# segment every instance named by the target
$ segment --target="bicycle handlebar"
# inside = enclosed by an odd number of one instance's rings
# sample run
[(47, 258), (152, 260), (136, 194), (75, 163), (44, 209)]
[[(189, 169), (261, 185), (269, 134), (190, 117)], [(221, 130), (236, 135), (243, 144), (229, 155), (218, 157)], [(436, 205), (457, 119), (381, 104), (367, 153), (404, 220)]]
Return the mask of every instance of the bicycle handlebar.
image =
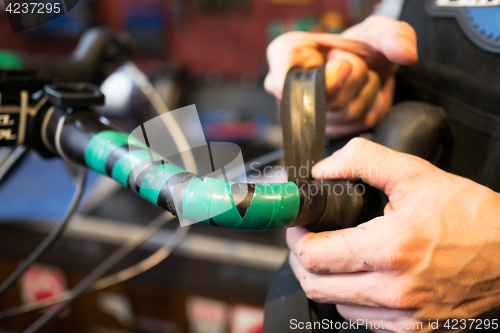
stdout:
[[(312, 231), (333, 230), (354, 226), (380, 214), (381, 203), (379, 193), (367, 186), (364, 192), (355, 191), (357, 184), (347, 181), (316, 181), (308, 177), (294, 182), (274, 184), (244, 184), (206, 177), (199, 177), (173, 164), (165, 158), (155, 153), (143, 142), (111, 127), (108, 122), (92, 110), (92, 105), (104, 104), (104, 97), (96, 86), (80, 83), (55, 83), (45, 87), (45, 97), (37, 93), (31, 95), (34, 114), (30, 120), (18, 124), (11, 120), (9, 132), (22, 129), (29, 134), (22, 143), (35, 148), (45, 157), (58, 155), (114, 179), (154, 204), (182, 218), (195, 222), (234, 229), (261, 230), (281, 229), (296, 226), (308, 226)], [(386, 116), (373, 140), (383, 145), (430, 160), (433, 154), (443, 150), (435, 149), (440, 138), (439, 133), (444, 122), (444, 114), (441, 109), (422, 103), (417, 103), (393, 108)], [(35, 77), (23, 76), (24, 72), (16, 73), (4, 72), (2, 97), (16, 98), (15, 92), (9, 93), (9, 87), (17, 91), (22, 88), (21, 96), (29, 96), (26, 90), (29, 82), (35, 87), (41, 84)], [(313, 112), (310, 108), (302, 108), (292, 105), (296, 112)], [(26, 99), (21, 105), (26, 117), (28, 108)], [(314, 78), (306, 75), (304, 79), (310, 82)], [(305, 85), (297, 85), (302, 92)], [(2, 119), (11, 119), (7, 113)], [(29, 125), (29, 130), (21, 126)], [(310, 130), (305, 127), (299, 130)]]
[[(227, 228), (251, 230), (265, 230), (282, 229), (295, 226), (308, 226), (316, 230), (333, 230), (352, 226), (381, 214), (381, 205), (379, 192), (365, 185), (362, 191), (356, 191), (357, 184), (347, 181), (318, 181), (306, 178), (292, 182), (272, 184), (245, 184), (207, 177), (199, 177), (173, 164), (167, 159), (153, 152), (147, 144), (147, 137), (142, 141), (111, 127), (106, 120), (91, 110), (91, 105), (104, 104), (104, 97), (95, 86), (84, 84), (54, 84), (44, 87), (49, 102), (43, 119), (40, 134), (46, 148), (56, 154), (115, 180), (149, 201), (173, 214), (190, 221)], [(396, 107), (388, 113), (378, 128), (382, 129), (374, 139), (384, 145), (430, 160), (440, 139), (439, 134), (444, 122), (444, 112), (440, 109), (424, 103), (415, 103)], [(306, 77), (307, 81), (314, 81), (314, 77)]]
[[(316, 223), (324, 217), (328, 193), (327, 189), (315, 180), (297, 184), (292, 182), (273, 184), (242, 184), (206, 177), (199, 177), (180, 168), (161, 156), (150, 151), (144, 143), (116, 130), (105, 124), (95, 112), (83, 111), (67, 114), (56, 108), (49, 116), (46, 134), (51, 149), (55, 149), (60, 156), (87, 167), (99, 173), (112, 178), (154, 204), (174, 214), (192, 221), (229, 228), (251, 230), (269, 230)], [(343, 200), (349, 200), (349, 206), (363, 206), (360, 196), (347, 197)], [(329, 221), (336, 216), (330, 212)]]

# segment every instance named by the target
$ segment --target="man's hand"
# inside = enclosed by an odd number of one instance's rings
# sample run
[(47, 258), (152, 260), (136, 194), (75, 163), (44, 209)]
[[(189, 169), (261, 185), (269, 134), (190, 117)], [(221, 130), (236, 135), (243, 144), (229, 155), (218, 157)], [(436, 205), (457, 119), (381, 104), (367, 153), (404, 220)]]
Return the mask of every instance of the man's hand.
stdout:
[[(308, 297), (318, 302), (335, 303), (341, 316), (352, 320), (363, 319), (376, 323), (391, 323), (393, 332), (410, 332), (418, 329), (397, 329), (397, 323), (423, 322), (423, 331), (431, 331), (428, 327), (428, 319), (438, 319), (441, 326), (448, 319), (465, 319), (474, 318), (500, 307), (500, 195), (472, 181), (440, 170), (422, 159), (394, 151), (369, 141), (357, 138), (350, 141), (346, 146), (315, 166), (313, 176), (319, 179), (333, 179), (347, 175), (351, 180), (358, 180), (384, 191), (390, 199), (383, 216), (353, 228), (330, 232), (312, 233), (302, 228), (288, 229), (287, 241), (291, 251), (290, 264)], [(489, 319), (498, 318), (489, 313)]]
[(269, 45), (267, 53), (270, 70), (265, 81), (266, 90), (281, 100), (284, 81), (287, 73), (292, 67), (311, 68), (318, 67), (326, 63), (326, 82), (329, 110), (327, 114), (327, 123), (326, 134), (328, 138), (334, 139), (361, 131), (372, 127), (381, 120), (392, 104), (394, 85), (394, 74), (397, 68), (396, 64), (411, 65), (417, 61), (416, 38), (414, 30), (406, 23), (380, 16), (372, 16), (362, 23), (347, 30), (341, 35), (318, 33), (294, 32), (287, 33), (277, 38)]

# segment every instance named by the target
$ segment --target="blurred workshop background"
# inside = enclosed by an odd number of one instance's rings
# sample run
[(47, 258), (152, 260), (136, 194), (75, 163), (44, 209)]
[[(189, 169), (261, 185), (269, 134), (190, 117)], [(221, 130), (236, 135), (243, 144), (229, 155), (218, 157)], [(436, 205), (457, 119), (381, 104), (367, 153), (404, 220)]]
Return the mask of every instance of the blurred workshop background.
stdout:
[[(127, 33), (133, 40), (133, 61), (150, 79), (170, 109), (196, 104), (207, 141), (224, 141), (238, 143), (246, 162), (282, 148), (282, 139), (277, 101), (263, 90), (263, 80), (267, 71), (266, 48), (270, 41), (284, 32), (295, 30), (338, 33), (369, 15), (378, 1), (364, 0), (80, 0), (77, 6), (67, 14), (45, 24), (13, 34), (4, 9), (0, 9), (0, 49), (24, 54), (56, 57), (72, 53), (83, 33), (93, 26), (104, 26)], [(46, 327), (45, 332), (81, 332), (110, 333), (129, 332), (256, 333), (262, 331), (263, 310), (266, 294), (274, 273), (286, 259), (287, 253), (284, 232), (241, 232), (196, 224), (191, 230), (181, 247), (170, 257), (145, 273), (127, 281), (81, 297), (59, 318)], [(0, 298), (0, 327), (15, 332), (23, 330), (40, 316), (41, 310), (3, 319), (3, 310), (52, 296), (73, 286), (94, 267), (162, 211), (158, 208), (111, 181), (92, 173), (89, 177), (87, 190), (78, 215), (70, 224), (63, 238), (21, 277), (18, 283)], [(41, 242), (66, 209), (74, 188), (67, 167), (59, 159), (45, 160), (32, 151), (8, 179), (0, 185), (0, 280), (4, 281), (12, 272)], [(154, 116), (148, 102), (121, 68), (101, 68), (111, 73), (101, 87), (108, 100), (100, 112), (128, 132)], [(173, 225), (162, 230), (113, 269), (118, 271), (145, 258), (162, 246), (172, 233)], [(277, 171), (276, 178), (265, 181), (284, 181)], [(33, 23), (18, 21), (20, 28)]]

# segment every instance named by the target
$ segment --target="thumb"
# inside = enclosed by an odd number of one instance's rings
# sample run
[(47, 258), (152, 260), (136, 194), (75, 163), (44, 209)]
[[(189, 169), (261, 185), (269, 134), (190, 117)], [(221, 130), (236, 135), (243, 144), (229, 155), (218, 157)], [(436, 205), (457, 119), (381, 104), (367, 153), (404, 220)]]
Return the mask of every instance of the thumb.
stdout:
[(363, 22), (348, 29), (342, 35), (342, 37), (352, 40), (366, 43), (381, 53), (389, 60), (394, 63), (404, 65), (411, 65), (417, 62), (418, 58), (417, 49), (417, 37), (413, 28), (407, 22), (398, 21), (388, 17), (372, 15)]
[(391, 195), (396, 191), (399, 186), (404, 186), (409, 182), (413, 181), (423, 175), (430, 176), (429, 172), (433, 170), (431, 164), (424, 160), (414, 156), (398, 152), (368, 140), (360, 138), (355, 138), (342, 148), (329, 157), (315, 165), (312, 171), (312, 175), (317, 179), (337, 179), (360, 180), (374, 187), (384, 191), (391, 200)]

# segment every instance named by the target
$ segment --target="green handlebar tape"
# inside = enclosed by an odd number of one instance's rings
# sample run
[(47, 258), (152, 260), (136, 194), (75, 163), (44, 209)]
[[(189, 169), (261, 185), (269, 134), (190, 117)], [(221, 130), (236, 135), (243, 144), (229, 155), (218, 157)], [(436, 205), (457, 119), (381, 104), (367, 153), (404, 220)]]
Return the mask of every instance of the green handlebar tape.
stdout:
[(246, 213), (242, 218), (238, 211), (231, 190), (232, 182), (211, 178), (206, 178), (202, 181), (196, 177), (191, 180), (186, 189), (183, 201), (183, 217), (189, 220), (209, 224), (211, 218), (218, 226), (235, 229), (258, 230), (281, 229), (287, 227), (297, 216), (300, 199), (298, 189), (295, 183), (271, 184), (256, 184), (255, 194)]
[(143, 143), (132, 136), (120, 132), (108, 130), (109, 131), (104, 131), (94, 136), (89, 143), (86, 149), (85, 156), (85, 164), (91, 169), (101, 174), (106, 175), (105, 165), (108, 157), (115, 148), (131, 143), (138, 147), (147, 148)]
[(297, 216), (300, 201), (299, 192), (296, 184), (292, 182), (287, 183), (273, 184), (256, 184), (254, 197), (246, 214), (244, 220), (253, 230), (282, 229), (288, 227), (291, 221), (293, 222)]
[(222, 180), (211, 178), (205, 178), (202, 182), (198, 177), (194, 177), (187, 186), (183, 200), (183, 217), (191, 221), (198, 221), (205, 224), (210, 224), (210, 218), (219, 226), (227, 228), (240, 229), (249, 229), (249, 226), (245, 224), (236, 207), (230, 188), (233, 182), (227, 182)]
[[(244, 208), (239, 207), (240, 202), (235, 202), (232, 190), (233, 182), (207, 177), (201, 179), (195, 176), (190, 179), (182, 193), (181, 207), (182, 217), (190, 221), (206, 224), (214, 224), (221, 227), (246, 230), (263, 230), (282, 229), (290, 226), (297, 217), (300, 204), (299, 191), (296, 184), (292, 182), (279, 184), (255, 184), (254, 192), (246, 195), (252, 195)], [(166, 187), (167, 182), (173, 177), (186, 171), (158, 155), (151, 152), (146, 145), (137, 139), (124, 133), (108, 130), (97, 134), (89, 142), (85, 151), (85, 163), (91, 169), (105, 175), (107, 174), (124, 186), (130, 186), (131, 172), (135, 183), (139, 188), (139, 195), (158, 206), (160, 194)], [(181, 184), (168, 184), (174, 188)], [(120, 154), (115, 153), (120, 149)], [(130, 149), (124, 151), (124, 147)], [(110, 171), (110, 162), (112, 167)]]
[(211, 217), (210, 213), (210, 206), (212, 195), (213, 193), (205, 183), (197, 177), (193, 177), (187, 185), (182, 202), (182, 217), (193, 222), (201, 222), (208, 225)]
[(128, 178), (134, 167), (138, 165), (141, 162), (147, 160), (151, 158), (151, 154), (145, 150), (141, 149), (139, 150), (135, 150), (130, 152), (126, 155), (120, 158), (113, 167), (111, 177), (118, 182), (124, 186), (128, 186), (127, 185)]
[(177, 174), (186, 171), (181, 168), (175, 165), (171, 164), (164, 164), (154, 168), (146, 174), (141, 185), (139, 193), (142, 197), (146, 199), (156, 205), (158, 201), (159, 194), (164, 184), (173, 176)]
[[(246, 224), (244, 220), (241, 216), (236, 207), (233, 196), (231, 192), (231, 186), (235, 182), (228, 182), (212, 178), (205, 178), (204, 182), (208, 187), (211, 192), (210, 210), (212, 218), (217, 225), (227, 228), (240, 229), (250, 229), (250, 226)], [(185, 200), (184, 205), (186, 204), (187, 200)]]

